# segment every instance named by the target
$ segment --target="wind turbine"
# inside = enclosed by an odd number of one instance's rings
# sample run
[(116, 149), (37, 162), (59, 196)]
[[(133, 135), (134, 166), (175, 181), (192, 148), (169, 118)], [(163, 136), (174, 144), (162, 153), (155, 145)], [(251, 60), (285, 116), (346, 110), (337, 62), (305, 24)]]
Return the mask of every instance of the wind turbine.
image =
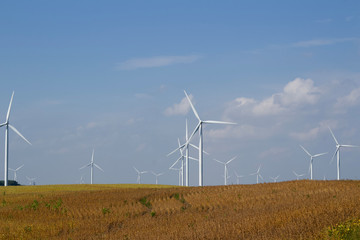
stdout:
[(311, 177), (311, 181), (313, 178), (313, 158), (315, 158), (326, 154), (328, 153), (322, 153), (314, 155), (311, 155), (301, 144), (300, 146), (304, 151), (306, 154), (310, 156), (310, 164), (309, 169)]
[(227, 185), (228, 174), (227, 164), (228, 164), (234, 160), (234, 158), (235, 160), (237, 156), (234, 157), (228, 161), (227, 162), (223, 162), (216, 159), (213, 160), (224, 165), (224, 185)]
[(133, 167), (137, 173), (138, 174), (137, 179), (138, 184), (141, 184), (141, 175), (145, 173), (147, 173), (147, 171), (143, 171), (141, 172), (137, 169), (134, 167)]
[[(188, 129), (187, 118), (186, 120), (186, 124), (185, 143), (181, 145), (180, 146), (180, 142), (179, 138), (178, 141), (179, 147), (174, 150), (168, 154), (166, 155), (168, 156), (172, 155), (174, 153), (178, 150), (180, 150), (180, 154), (183, 161), (185, 158), (185, 175), (184, 174), (184, 169), (182, 169), (183, 173), (182, 171), (183, 178), (185, 177), (185, 186), (189, 186), (189, 159), (193, 160), (198, 161), (198, 159), (193, 158), (189, 156), (189, 146), (191, 146), (196, 149), (199, 150), (199, 148), (191, 143), (188, 137)], [(210, 154), (205, 151), (202, 151), (206, 154), (208, 155)], [(183, 153), (184, 147), (185, 149), (185, 156)]]
[(80, 168), (78, 169), (80, 170), (90, 166), (91, 168), (91, 184), (93, 184), (93, 168), (94, 166), (100, 170), (104, 172), (104, 170), (99, 166), (95, 163), (94, 162), (94, 148), (92, 152), (91, 162), (88, 164), (87, 164)]
[(79, 182), (80, 184), (84, 184), (84, 175), (81, 175), (80, 181)]
[(29, 182), (29, 185), (35, 185), (35, 180), (38, 178), (34, 177), (36, 178), (31, 178), (27, 176), (26, 177)]
[(157, 174), (152, 171), (151, 173), (156, 177), (156, 186), (158, 183), (158, 177), (164, 174), (165, 173), (161, 173)]
[(332, 162), (335, 156), (336, 154), (337, 156), (337, 180), (340, 180), (340, 148), (343, 147), (358, 147), (360, 146), (349, 145), (339, 144), (332, 131), (330, 127), (329, 128), (329, 129), (334, 140), (336, 144), (336, 149), (332, 158), (331, 162)]
[(5, 126), (5, 164), (4, 171), (5, 169), (4, 178), (4, 186), (8, 186), (8, 166), (9, 148), (9, 128), (11, 129), (17, 134), (24, 140), (29, 144), (31, 145), (31, 144), (16, 128), (9, 123), (10, 115), (11, 108), (14, 94), (14, 92), (13, 91), (11, 98), (7, 113), (6, 117), (6, 121), (4, 123), (0, 124), (0, 128), (1, 127)]
[(173, 170), (175, 170), (179, 172), (179, 186), (181, 186), (181, 179), (182, 171), (182, 167), (180, 168), (174, 168), (173, 166), (168, 169)]
[(199, 121), (196, 127), (190, 136), (188, 140), (188, 142), (190, 141), (194, 134), (198, 131), (199, 131), (199, 186), (203, 186), (203, 134), (202, 132), (203, 124), (235, 124), (237, 123), (219, 121), (207, 120), (201, 120), (189, 97), (186, 92), (185, 90), (184, 92), (189, 102), (194, 114), (198, 120)]
[(14, 172), (14, 181), (17, 181), (17, 171), (21, 169), (24, 165), (24, 164), (19, 167), (15, 169), (10, 168), (8, 169)]
[(260, 173), (261, 165), (260, 165), (257, 171), (257, 172), (250, 174), (251, 175), (257, 175), (257, 185), (259, 182), (259, 177), (263, 180), (264, 180)]
[(277, 182), (277, 178), (278, 179), (280, 175), (279, 175), (275, 177), (269, 177), (275, 182)]
[(237, 184), (241, 184), (240, 183), (239, 179), (245, 176), (241, 175), (238, 175), (236, 171), (234, 169), (234, 172), (236, 176), (237, 180)]
[(304, 174), (297, 174), (294, 170), (293, 172), (295, 176), (296, 175), (298, 181), (299, 179), (299, 177), (306, 175)]

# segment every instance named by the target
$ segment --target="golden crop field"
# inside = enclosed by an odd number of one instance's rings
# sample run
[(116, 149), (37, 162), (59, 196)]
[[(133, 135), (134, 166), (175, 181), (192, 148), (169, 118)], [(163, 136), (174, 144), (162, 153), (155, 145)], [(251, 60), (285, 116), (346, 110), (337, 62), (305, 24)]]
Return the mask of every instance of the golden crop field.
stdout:
[(207, 187), (180, 187), (153, 185), (72, 185), (4, 187), (0, 187), (0, 239), (11, 239), (330, 239), (327, 235), (327, 229), (341, 223), (360, 218), (360, 181), (313, 181), (304, 180), (298, 181), (250, 185), (211, 186)]

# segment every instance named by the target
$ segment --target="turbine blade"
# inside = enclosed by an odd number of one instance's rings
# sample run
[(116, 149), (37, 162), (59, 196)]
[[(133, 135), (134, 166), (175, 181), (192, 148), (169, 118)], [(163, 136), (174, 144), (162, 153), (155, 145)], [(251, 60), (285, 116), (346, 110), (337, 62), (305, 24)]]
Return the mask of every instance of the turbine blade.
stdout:
[(197, 161), (199, 160), (193, 157), (190, 157), (189, 155), (189, 159), (196, 161)]
[(202, 124), (200, 120), (199, 122), (195, 129), (194, 130), (185, 144), (185, 145), (189, 144), (189, 143), (194, 135), (198, 130), (199, 129), (201, 124)]
[(32, 145), (18, 130), (13, 126), (9, 124), (8, 126), (16, 133), (24, 140), (29, 144)]
[(332, 128), (328, 127), (330, 131), (332, 136), (333, 136), (333, 138), (338, 146), (339, 144), (331, 129)]
[(6, 123), (8, 123), (10, 115), (11, 108), (14, 94), (14, 91), (13, 91), (9, 105), (6, 117)]
[(100, 170), (104, 172), (104, 170), (99, 166), (95, 163), (94, 162), (94, 166), (98, 168)]
[(135, 171), (139, 174), (140, 174), (139, 170), (134, 167), (133, 167)]
[(213, 160), (222, 164), (226, 164), (225, 163), (220, 161), (216, 159)]
[(330, 162), (331, 165), (333, 161), (335, 156), (339, 150), (339, 147), (337, 147), (335, 152), (334, 153)]
[(313, 158), (327, 154), (327, 151), (326, 153), (322, 153), (314, 155)]
[(184, 144), (180, 146), (168, 154), (166, 155), (168, 156), (172, 155), (174, 153), (180, 149), (181, 149), (187, 144)]
[(312, 155), (301, 145), (300, 146), (311, 158)]
[[(193, 147), (198, 150), (200, 149), (195, 145), (191, 143), (188, 144)], [(209, 153), (203, 150), (203, 154), (204, 153), (208, 155), (211, 155)]]
[(0, 127), (7, 125), (5, 124), (7, 123), (2, 123), (1, 125), (0, 123)]
[(225, 163), (227, 164), (231, 162), (232, 161), (238, 157), (236, 156), (234, 157), (227, 162)]
[(264, 180), (261, 174), (259, 174), (259, 177), (263, 180)]
[(83, 166), (80, 168), (78, 169), (80, 170), (85, 168), (92, 165), (91, 164), (90, 162), (89, 164), (87, 164)]
[(174, 162), (169, 169), (172, 169), (177, 163), (180, 159), (180, 158)]
[(191, 101), (188, 95), (184, 89), (184, 92), (186, 96), (186, 97), (188, 100), (192, 109), (194, 114), (199, 121), (201, 121), (201, 120), (198, 114)]
[(24, 165), (25, 164), (22, 165), (15, 170), (16, 171), (20, 170)]
[(341, 147), (354, 147), (352, 148), (360, 147), (360, 146), (350, 145), (341, 145)]
[(17, 171), (11, 168), (9, 168), (9, 170), (13, 171)]
[(203, 121), (204, 123), (209, 124), (224, 124), (231, 125), (235, 125), (238, 123), (228, 122), (220, 121), (206, 120), (208, 121)]

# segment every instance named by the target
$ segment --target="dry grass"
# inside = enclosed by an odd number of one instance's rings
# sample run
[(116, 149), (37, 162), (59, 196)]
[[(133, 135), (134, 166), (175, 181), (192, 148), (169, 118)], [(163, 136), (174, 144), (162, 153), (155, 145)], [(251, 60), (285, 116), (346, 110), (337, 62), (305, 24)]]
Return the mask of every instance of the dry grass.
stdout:
[(324, 239), (329, 226), (360, 217), (360, 181), (307, 181), (298, 181), (252, 185), (240, 185), (182, 188), (152, 185), (133, 185), (70, 185), (15, 187), (0, 187), (0, 239)]

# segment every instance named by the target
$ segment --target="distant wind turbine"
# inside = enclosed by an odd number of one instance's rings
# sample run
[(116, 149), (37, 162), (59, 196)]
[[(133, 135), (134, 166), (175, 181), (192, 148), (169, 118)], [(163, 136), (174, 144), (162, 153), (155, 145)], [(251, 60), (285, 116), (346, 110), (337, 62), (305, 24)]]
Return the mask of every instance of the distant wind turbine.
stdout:
[(235, 124), (237, 123), (219, 121), (207, 120), (201, 120), (189, 97), (186, 92), (185, 90), (184, 92), (189, 102), (194, 114), (198, 120), (198, 123), (196, 127), (190, 136), (188, 140), (188, 143), (192, 138), (193, 136), (198, 130), (199, 134), (199, 186), (203, 186), (203, 134), (202, 132), (203, 124)]
[(237, 184), (241, 184), (240, 183), (239, 179), (245, 176), (241, 175), (237, 175), (239, 174), (234, 170), (235, 175), (237, 179)]
[(31, 178), (27, 176), (26, 177), (29, 182), (29, 185), (35, 185), (35, 180), (38, 178), (35, 177)]
[(300, 176), (301, 177), (305, 175), (306, 174), (298, 174), (294, 171), (293, 172), (294, 174), (297, 178), (298, 181)]
[(340, 148), (343, 147), (358, 147), (360, 146), (349, 145), (339, 144), (332, 131), (330, 127), (329, 128), (329, 129), (334, 140), (336, 144), (336, 149), (333, 156), (332, 157), (331, 163), (332, 162), (336, 154), (337, 158), (337, 180), (340, 180)]
[(138, 174), (137, 179), (138, 184), (141, 184), (141, 175), (145, 173), (147, 173), (147, 171), (143, 171), (141, 172), (137, 169), (134, 167), (133, 167), (137, 173)]
[(236, 159), (237, 156), (234, 157), (228, 161), (227, 162), (223, 162), (216, 159), (213, 160), (224, 165), (224, 185), (227, 185), (227, 179), (229, 178), (228, 176), (228, 172), (227, 165), (235, 159)]
[(259, 182), (259, 177), (263, 180), (264, 180), (260, 173), (261, 165), (260, 165), (257, 171), (257, 172), (250, 174), (251, 175), (256, 175), (257, 177), (257, 185)]
[(158, 177), (164, 174), (165, 173), (161, 173), (157, 174), (152, 171), (151, 173), (156, 177), (156, 186), (158, 183)]
[(280, 175), (279, 175), (275, 177), (269, 177), (275, 182), (277, 182), (277, 178), (278, 179)]
[(323, 153), (312, 155), (301, 145), (300, 146), (309, 157), (310, 155), (310, 164), (309, 169), (311, 177), (311, 180), (313, 180), (313, 158), (315, 158), (326, 154), (328, 153)]
[(24, 165), (24, 164), (19, 167), (15, 169), (10, 168), (8, 169), (14, 172), (14, 181), (17, 181), (17, 171), (21, 169)]
[(5, 164), (4, 171), (5, 169), (4, 178), (4, 186), (8, 186), (8, 166), (9, 148), (9, 128), (10, 128), (24, 140), (29, 144), (31, 145), (31, 144), (16, 128), (9, 123), (10, 115), (11, 108), (14, 94), (14, 92), (13, 91), (11, 98), (7, 113), (6, 117), (6, 121), (4, 123), (0, 124), (0, 128), (1, 127), (5, 126)]
[(94, 148), (92, 152), (91, 162), (87, 164), (80, 168), (78, 169), (80, 170), (90, 166), (91, 168), (91, 184), (93, 184), (93, 168), (94, 166), (100, 170), (104, 172), (104, 170), (99, 166), (95, 163), (94, 162)]

